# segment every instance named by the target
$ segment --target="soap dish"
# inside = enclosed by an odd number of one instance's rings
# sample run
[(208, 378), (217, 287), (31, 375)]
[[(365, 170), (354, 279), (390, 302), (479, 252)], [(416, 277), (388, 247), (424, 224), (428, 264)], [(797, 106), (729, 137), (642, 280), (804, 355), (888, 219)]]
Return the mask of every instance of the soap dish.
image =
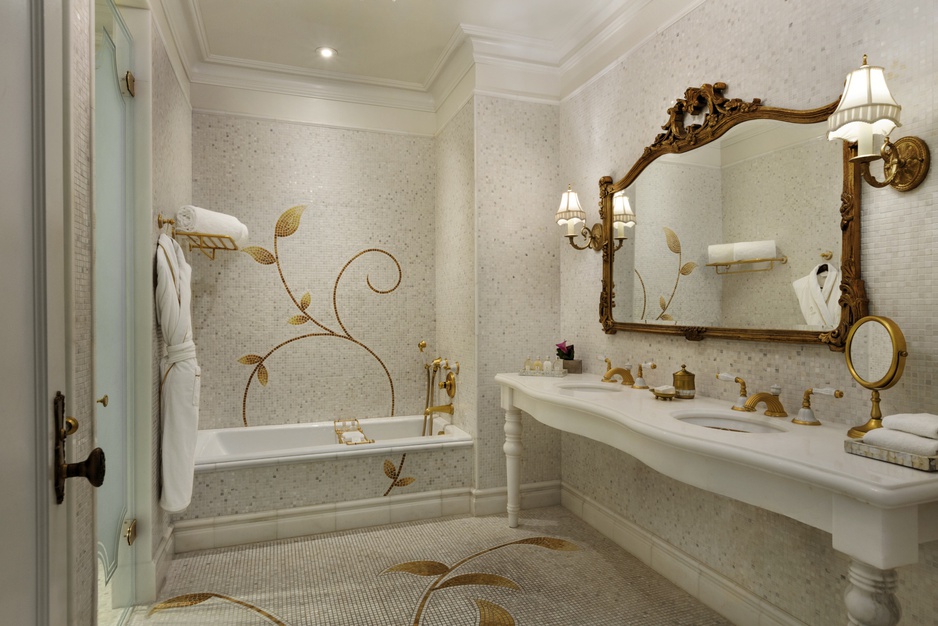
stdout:
[(869, 444), (853, 439), (849, 439), (844, 441), (844, 448), (846, 452), (852, 454), (929, 472), (938, 472), (938, 456), (923, 456), (900, 451), (892, 450)]
[(649, 389), (654, 395), (656, 399), (666, 401), (670, 401), (674, 399), (677, 395), (676, 391), (668, 393), (663, 393), (653, 389)]

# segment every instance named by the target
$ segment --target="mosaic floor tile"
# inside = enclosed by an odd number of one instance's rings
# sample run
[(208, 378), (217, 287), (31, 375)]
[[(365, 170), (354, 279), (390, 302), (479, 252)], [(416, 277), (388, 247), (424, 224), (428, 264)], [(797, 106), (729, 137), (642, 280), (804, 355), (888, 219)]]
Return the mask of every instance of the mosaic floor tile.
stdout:
[(134, 626), (222, 624), (229, 625), (307, 625), (378, 626), (419, 624), (423, 626), (581, 625), (680, 626), (724, 626), (726, 621), (559, 506), (525, 511), (521, 528), (509, 529), (504, 515), (481, 517), (459, 516), (333, 533), (295, 539), (177, 555), (157, 604), (136, 609), (130, 623)]

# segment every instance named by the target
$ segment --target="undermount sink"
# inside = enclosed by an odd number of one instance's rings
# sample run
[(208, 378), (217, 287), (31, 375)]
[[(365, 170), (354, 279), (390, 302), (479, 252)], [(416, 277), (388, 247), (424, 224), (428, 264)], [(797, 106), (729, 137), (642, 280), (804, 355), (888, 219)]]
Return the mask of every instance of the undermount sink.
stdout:
[(622, 391), (622, 384), (598, 383), (569, 383), (567, 384), (561, 384), (557, 386), (559, 389), (571, 391), (590, 392), (596, 393), (617, 392)]
[(784, 427), (756, 419), (749, 418), (744, 412), (738, 415), (717, 411), (700, 411), (691, 410), (672, 413), (672, 417), (682, 422), (712, 429), (745, 433), (783, 433), (788, 431)]

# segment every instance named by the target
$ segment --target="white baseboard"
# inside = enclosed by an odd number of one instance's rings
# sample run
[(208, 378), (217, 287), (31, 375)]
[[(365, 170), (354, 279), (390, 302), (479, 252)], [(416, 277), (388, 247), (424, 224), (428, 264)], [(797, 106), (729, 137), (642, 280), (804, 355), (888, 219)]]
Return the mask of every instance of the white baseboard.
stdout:
[(589, 525), (636, 557), (669, 580), (735, 624), (750, 626), (804, 626), (808, 625), (755, 595), (706, 565), (565, 484), (561, 492), (562, 505)]
[(471, 495), (469, 487), (390, 496), (385, 497), (256, 513), (177, 521), (174, 526), (172, 535), (176, 553), (290, 538), (329, 532), (452, 515), (469, 513), (471, 509)]
[[(171, 529), (166, 529), (152, 558), (138, 558), (135, 564), (135, 604), (148, 604), (156, 601), (159, 591), (164, 583), (174, 556), (174, 539)], [(139, 552), (149, 548), (145, 546), (139, 546)], [(141, 535), (140, 540), (145, 539)]]
[[(529, 509), (557, 505), (561, 504), (561, 482), (558, 480), (524, 484), (521, 487), (521, 509)], [(507, 509), (507, 487), (485, 489), (472, 489), (472, 504), (471, 513), (476, 516), (505, 513)]]
[[(230, 546), (401, 522), (460, 514), (486, 515), (504, 513), (507, 506), (507, 490), (503, 487), (483, 490), (471, 490), (467, 488), (425, 492), (257, 513), (178, 521), (174, 525), (171, 540), (176, 553)], [(561, 504), (561, 485), (560, 480), (522, 485), (522, 507), (528, 509)]]

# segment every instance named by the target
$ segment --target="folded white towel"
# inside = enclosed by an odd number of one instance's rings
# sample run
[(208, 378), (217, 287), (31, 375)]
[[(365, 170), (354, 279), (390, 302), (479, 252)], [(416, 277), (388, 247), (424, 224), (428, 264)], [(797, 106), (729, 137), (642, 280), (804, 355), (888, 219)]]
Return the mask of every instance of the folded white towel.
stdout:
[(735, 260), (734, 255), (734, 244), (730, 243), (726, 244), (708, 245), (708, 263), (729, 263)]
[(223, 235), (231, 237), (239, 248), (247, 241), (249, 233), (246, 225), (233, 216), (208, 210), (190, 205), (185, 205), (178, 210), (175, 217), (175, 226), (177, 230), (185, 232), (195, 232), (208, 234)]
[(862, 440), (865, 443), (892, 450), (905, 452), (923, 456), (938, 456), (938, 440), (922, 437), (901, 431), (884, 428), (879, 428), (866, 433)]
[(734, 261), (740, 261), (758, 259), (776, 258), (776, 244), (775, 240), (764, 240), (762, 241), (740, 242), (734, 244)]
[(884, 417), (882, 423), (883, 427), (888, 429), (901, 431), (912, 434), (933, 439), (938, 439), (938, 415), (926, 413), (920, 413), (916, 414), (897, 414)]

